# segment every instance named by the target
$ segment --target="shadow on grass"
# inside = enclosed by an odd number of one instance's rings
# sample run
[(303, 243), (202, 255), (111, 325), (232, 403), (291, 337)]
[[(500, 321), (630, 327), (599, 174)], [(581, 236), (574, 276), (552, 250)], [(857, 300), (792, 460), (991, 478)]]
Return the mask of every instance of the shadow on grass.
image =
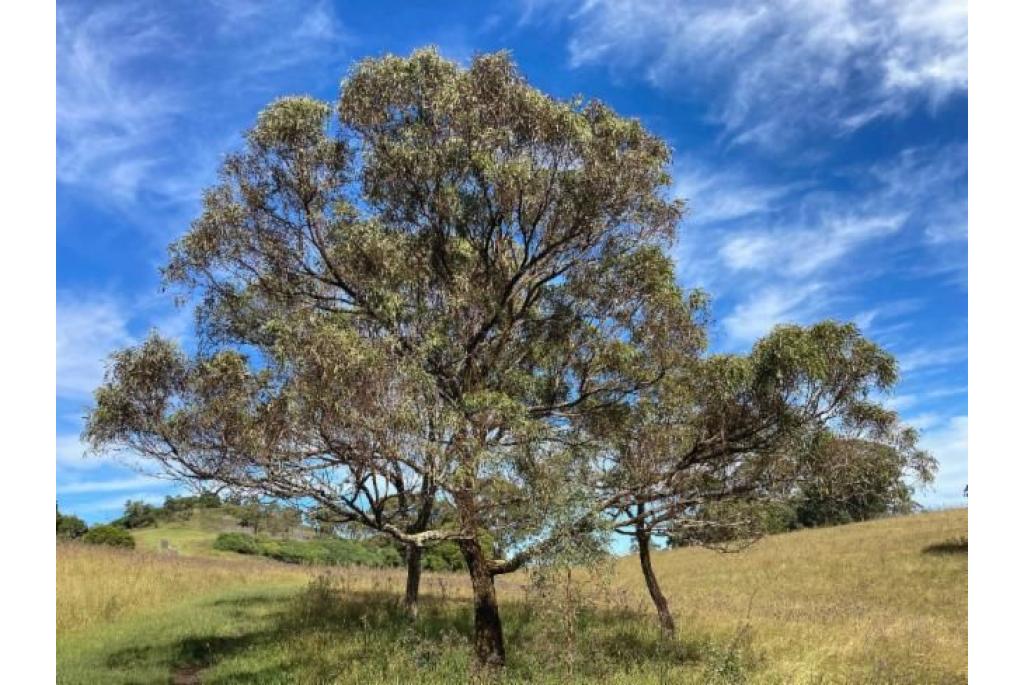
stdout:
[[(125, 674), (137, 666), (167, 664), (173, 683), (397, 682), (464, 682), (472, 676), (470, 640), (472, 632), (472, 609), (467, 602), (423, 597), (418, 620), (412, 622), (404, 613), (395, 595), (382, 592), (341, 592), (325, 583), (314, 582), (306, 591), (291, 597), (258, 594), (213, 600), (206, 606), (225, 618), (224, 627), (169, 643), (127, 647), (107, 656), (106, 667)], [(588, 610), (580, 625), (586, 625), (570, 646), (559, 639), (560, 622), (550, 613), (538, 614), (536, 608), (514, 601), (502, 604), (509, 657), (508, 681), (544, 679), (570, 662), (575, 676), (588, 682), (636, 669), (665, 673), (682, 667), (711, 668), (707, 639), (701, 636), (688, 636), (683, 640), (665, 640), (650, 617), (619, 611)]]
[(933, 544), (926, 547), (922, 550), (924, 554), (941, 555), (949, 555), (968, 554), (968, 537), (962, 536), (945, 541), (945, 542)]

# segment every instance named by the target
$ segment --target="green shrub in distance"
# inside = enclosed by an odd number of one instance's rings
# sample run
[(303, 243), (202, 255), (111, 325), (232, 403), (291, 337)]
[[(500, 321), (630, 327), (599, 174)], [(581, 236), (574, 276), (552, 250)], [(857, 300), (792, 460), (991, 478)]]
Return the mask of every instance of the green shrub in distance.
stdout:
[(244, 554), (260, 554), (259, 546), (256, 539), (251, 535), (245, 533), (231, 532), (219, 534), (212, 545), (216, 549), (226, 551), (231, 551)]
[(87, 532), (88, 528), (84, 521), (76, 516), (70, 515), (61, 515), (58, 510), (56, 524), (56, 537), (64, 539), (76, 539), (81, 537)]
[(100, 525), (94, 527), (82, 536), (82, 541), (91, 544), (98, 544), (128, 548), (135, 548), (135, 543), (134, 538), (123, 528), (111, 525)]
[(214, 542), (214, 549), (263, 556), (287, 563), (308, 565), (361, 566), (377, 568), (402, 566), (402, 556), (393, 547), (377, 545), (369, 541), (341, 539), (298, 540), (262, 538), (243, 533), (221, 533)]

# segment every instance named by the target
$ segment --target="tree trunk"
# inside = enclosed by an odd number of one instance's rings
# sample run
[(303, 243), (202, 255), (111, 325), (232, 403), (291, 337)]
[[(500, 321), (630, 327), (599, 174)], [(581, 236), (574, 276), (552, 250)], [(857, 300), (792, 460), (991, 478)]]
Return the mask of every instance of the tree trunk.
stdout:
[(422, 550), (414, 545), (411, 545), (406, 547), (406, 556), (407, 578), (404, 602), (404, 607), (410, 618), (415, 619), (418, 615), (418, 600), (421, 575), (422, 555)]
[(460, 546), (471, 576), (474, 598), (474, 646), (478, 665), (485, 668), (503, 668), (506, 658), (503, 634), (493, 577), (488, 568), (486, 559), (477, 540), (462, 540)]
[(666, 635), (671, 636), (675, 634), (675, 624), (669, 608), (668, 603), (659, 586), (652, 564), (650, 552), (650, 535), (638, 526), (636, 535), (641, 565), (646, 585), (650, 595), (657, 609), (661, 629)]

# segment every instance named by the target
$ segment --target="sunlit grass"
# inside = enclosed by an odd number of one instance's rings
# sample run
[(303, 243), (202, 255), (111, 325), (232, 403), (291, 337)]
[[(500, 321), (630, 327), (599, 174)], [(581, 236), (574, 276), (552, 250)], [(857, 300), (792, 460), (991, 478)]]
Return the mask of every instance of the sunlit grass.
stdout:
[[(966, 683), (966, 547), (966, 510), (955, 510), (835, 528), (799, 532), (766, 539), (741, 554), (725, 555), (698, 549), (657, 552), (654, 562), (677, 619), (680, 634), (674, 642), (660, 639), (634, 557), (618, 561), (608, 583), (586, 583), (587, 573), (573, 572), (571, 589), (561, 582), (539, 595), (524, 573), (503, 578), (499, 584), (510, 662), (502, 682), (724, 683)], [(244, 558), (201, 559), (63, 545), (58, 548), (58, 670), (60, 683), (165, 682), (199, 677), (203, 683), (365, 683), (464, 682), (472, 676), (469, 642), (472, 618), (465, 577), (425, 574), (421, 618), (412, 625), (398, 606), (404, 581), (402, 570), (332, 569), (322, 581), (321, 571)]]

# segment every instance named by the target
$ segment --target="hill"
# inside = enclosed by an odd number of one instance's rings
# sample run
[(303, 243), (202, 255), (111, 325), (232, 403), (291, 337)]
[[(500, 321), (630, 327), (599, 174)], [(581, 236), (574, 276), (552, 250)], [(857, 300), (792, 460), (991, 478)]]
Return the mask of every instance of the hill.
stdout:
[[(507, 682), (714, 683), (966, 683), (967, 631), (966, 549), (952, 543), (967, 536), (967, 510), (951, 510), (824, 529), (807, 530), (768, 538), (742, 553), (725, 555), (700, 549), (659, 551), (653, 560), (680, 627), (678, 640), (660, 640), (635, 557), (617, 559), (606, 574), (578, 573), (550, 576), (547, 583), (532, 584), (524, 573), (503, 580), (499, 587), (510, 650)], [(425, 574), (422, 618), (411, 626), (396, 607), (403, 580), (402, 570), (336, 569), (327, 572), (223, 553), (219, 558), (204, 546), (215, 532), (179, 527), (181, 543), (192, 556), (119, 551), (68, 544), (58, 546), (58, 681), (63, 683), (176, 682), (465, 682), (469, 672), (467, 579), (461, 574)]]
[(140, 528), (131, 531), (139, 549), (156, 552), (164, 550), (164, 542), (173, 551), (184, 556), (207, 557), (223, 557), (236, 555), (215, 549), (212, 544), (220, 533), (242, 531), (235, 516), (221, 508), (207, 509), (196, 508), (192, 511), (190, 516), (184, 520), (161, 521), (156, 527)]

